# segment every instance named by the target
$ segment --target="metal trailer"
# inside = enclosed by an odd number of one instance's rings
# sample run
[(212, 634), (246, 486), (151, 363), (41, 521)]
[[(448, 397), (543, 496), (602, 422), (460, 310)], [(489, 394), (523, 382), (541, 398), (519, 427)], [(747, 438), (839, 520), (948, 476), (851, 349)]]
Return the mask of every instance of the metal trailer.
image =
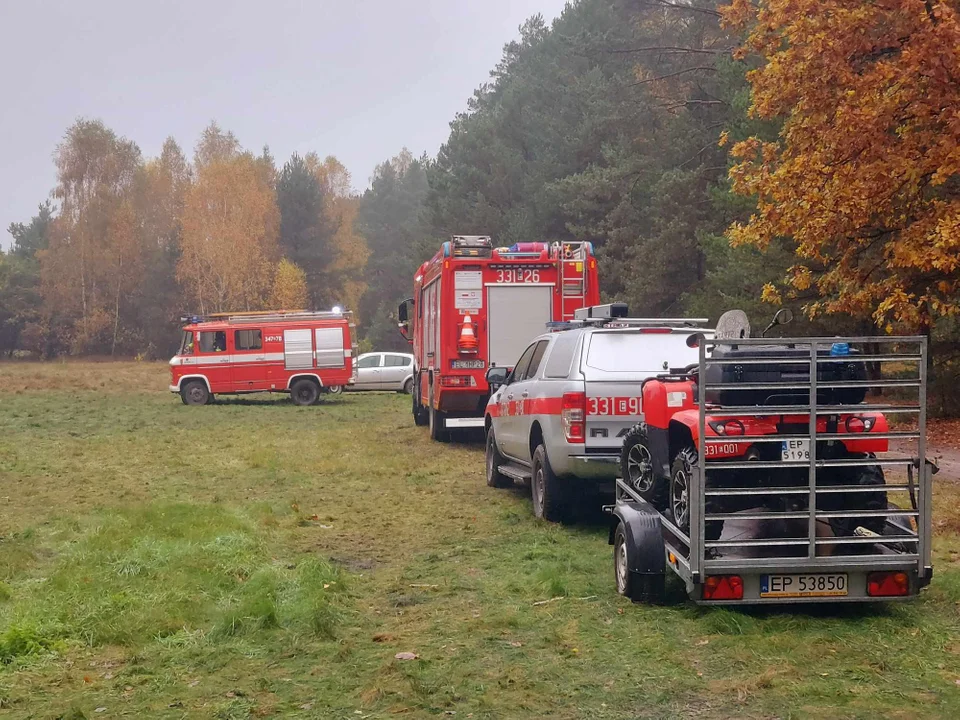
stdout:
[[(661, 600), (666, 567), (683, 579), (689, 597), (699, 604), (766, 604), (902, 600), (917, 595), (931, 580), (931, 487), (936, 467), (926, 459), (925, 427), (926, 423), (927, 338), (913, 337), (874, 337), (765, 339), (761, 338), (715, 339), (699, 344), (699, 415), (698, 460), (692, 468), (689, 504), (689, 535), (673, 522), (668, 512), (659, 512), (621, 479), (617, 479), (616, 504), (607, 508), (615, 517), (610, 542), (618, 529), (625, 531), (624, 562), (618, 564), (615, 551), (615, 572), (630, 572), (636, 599)], [(714, 418), (773, 416), (781, 414), (808, 415), (807, 432), (736, 439), (760, 443), (796, 440), (809, 442), (809, 460), (727, 462), (709, 459), (708, 444), (730, 441), (706, 434), (706, 426)], [(873, 437), (910, 445), (906, 453), (901, 446), (874, 457), (831, 459), (819, 457), (821, 449), (840, 439), (838, 433), (818, 432), (816, 418), (843, 413), (881, 413), (895, 417), (893, 428)], [(709, 367), (725, 364), (744, 366), (770, 364), (770, 355), (749, 357), (750, 347), (775, 344), (793, 349), (793, 357), (776, 358), (776, 364), (793, 364), (809, 373), (803, 380), (752, 383), (704, 382)], [(807, 395), (805, 405), (726, 406), (706, 402), (709, 393), (732, 388), (744, 390), (800, 391)], [(901, 500), (883, 510), (822, 511), (817, 509), (817, 499), (827, 493), (879, 492)], [(842, 405), (818, 403), (819, 391), (847, 388), (908, 390), (911, 398), (878, 402), (869, 397), (863, 404)], [(883, 486), (818, 483), (818, 478), (825, 468), (869, 466), (882, 466), (886, 473)], [(733, 487), (705, 482), (705, 475), (740, 470), (768, 469), (773, 482), (764, 487)], [(830, 519), (885, 516), (881, 535), (858, 527), (850, 536), (833, 536), (822, 531)], [(830, 363), (871, 363), (882, 379), (821, 381)], [(757, 508), (731, 513), (706, 512), (707, 498), (723, 496), (757, 498)], [(776, 496), (803, 496), (807, 508), (777, 512), (761, 506), (763, 500)], [(806, 486), (777, 483), (777, 470), (806, 469)], [(859, 354), (831, 357), (817, 354), (839, 342), (861, 349)], [(802, 531), (778, 537), (762, 530), (773, 523), (801, 525)], [(710, 357), (717, 345), (737, 346), (741, 353), (736, 360)], [(724, 520), (723, 533), (718, 540), (706, 541), (705, 522)], [(809, 350), (808, 356), (797, 359), (796, 348)]]

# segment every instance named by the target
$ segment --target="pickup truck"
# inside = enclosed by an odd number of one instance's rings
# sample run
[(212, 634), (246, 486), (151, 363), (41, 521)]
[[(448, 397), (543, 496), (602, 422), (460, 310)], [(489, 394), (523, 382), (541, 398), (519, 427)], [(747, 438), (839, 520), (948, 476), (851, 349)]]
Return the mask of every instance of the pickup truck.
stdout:
[(572, 322), (550, 323), (551, 330), (532, 340), (512, 369), (494, 366), (486, 375), (492, 391), (485, 412), (487, 485), (504, 488), (518, 481), (530, 484), (535, 516), (551, 521), (565, 521), (583, 489), (612, 491), (619, 473), (620, 452), (624, 437), (643, 417), (641, 385), (646, 379), (698, 362), (697, 339), (704, 336), (703, 319), (629, 318), (625, 304), (615, 303), (579, 309)]

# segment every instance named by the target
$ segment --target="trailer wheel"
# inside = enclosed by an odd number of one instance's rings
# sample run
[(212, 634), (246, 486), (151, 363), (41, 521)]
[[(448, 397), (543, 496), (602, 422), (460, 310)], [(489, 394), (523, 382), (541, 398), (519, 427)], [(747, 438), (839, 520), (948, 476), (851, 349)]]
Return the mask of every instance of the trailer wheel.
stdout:
[(562, 480), (555, 475), (549, 463), (544, 445), (540, 444), (536, 449), (533, 458), (531, 486), (533, 506), (533, 510), (536, 517), (552, 522), (561, 522), (565, 519), (567, 510), (567, 498), (566, 487)]
[[(693, 468), (698, 463), (698, 454), (694, 448), (689, 446), (680, 450), (671, 466), (671, 475), (669, 485), (669, 494), (670, 508), (674, 522), (680, 529), (689, 534), (690, 522), (690, 496)], [(723, 520), (719, 521), (709, 521), (705, 523), (705, 541), (710, 542), (718, 540), (722, 536)], [(709, 513), (713, 510), (712, 503), (707, 503), (704, 510)]]
[(499, 467), (504, 461), (496, 444), (494, 429), (493, 430), (492, 424), (487, 433), (485, 458), (486, 474), (486, 481), (488, 486), (498, 488), (510, 487), (513, 483), (512, 479), (503, 474), (499, 471)]
[(180, 393), (183, 404), (188, 405), (206, 405), (211, 401), (212, 397), (205, 383), (201, 380), (190, 380), (182, 385)]
[(621, 476), (630, 485), (646, 500), (661, 510), (666, 509), (669, 480), (659, 475), (653, 459), (645, 423), (638, 423), (625, 435), (621, 452)]
[(307, 406), (315, 404), (319, 398), (319, 387), (315, 381), (304, 378), (296, 381), (291, 387), (291, 399), (296, 405), (303, 406)]
[(665, 597), (665, 573), (644, 574), (630, 571), (634, 564), (629, 543), (627, 539), (625, 526), (621, 521), (617, 527), (614, 540), (614, 568), (617, 592), (635, 602), (644, 602), (658, 604), (663, 602)]

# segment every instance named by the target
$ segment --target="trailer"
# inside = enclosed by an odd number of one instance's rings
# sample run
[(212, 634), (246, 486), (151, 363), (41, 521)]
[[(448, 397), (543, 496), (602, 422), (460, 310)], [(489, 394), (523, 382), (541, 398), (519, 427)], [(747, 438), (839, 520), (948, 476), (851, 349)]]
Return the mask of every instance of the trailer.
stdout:
[[(936, 467), (927, 460), (925, 438), (928, 347), (926, 337), (873, 337), (764, 339), (746, 337), (702, 339), (697, 364), (661, 378), (678, 406), (689, 399), (686, 422), (669, 424), (670, 443), (690, 443), (681, 458), (675, 447), (669, 489), (653, 492), (651, 483), (637, 484), (637, 473), (617, 479), (611, 534), (617, 591), (637, 601), (662, 601), (667, 570), (680, 577), (690, 598), (699, 605), (885, 601), (912, 598), (931, 581), (931, 487)], [(685, 388), (693, 397), (681, 398)]]

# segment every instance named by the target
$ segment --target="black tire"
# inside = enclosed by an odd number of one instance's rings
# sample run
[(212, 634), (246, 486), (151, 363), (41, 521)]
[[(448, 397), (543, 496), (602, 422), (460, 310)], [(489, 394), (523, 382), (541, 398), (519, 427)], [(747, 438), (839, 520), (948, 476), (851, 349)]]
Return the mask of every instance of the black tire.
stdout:
[(314, 404), (319, 400), (320, 389), (318, 384), (312, 380), (303, 378), (294, 382), (290, 390), (291, 399), (296, 405), (303, 406), (309, 406)]
[[(692, 470), (698, 461), (697, 451), (692, 447), (688, 446), (679, 451), (671, 466), (671, 474), (669, 484), (669, 507), (675, 525), (686, 533), (690, 533), (689, 492), (692, 479)], [(723, 521), (707, 521), (705, 525), (705, 541), (710, 542), (718, 540), (722, 535)], [(711, 512), (713, 508), (711, 503), (707, 503), (705, 512)]]
[(413, 378), (409, 378), (404, 384), (401, 392), (411, 395), (413, 394), (414, 387), (414, 383)]
[(621, 476), (625, 482), (636, 490), (638, 494), (661, 511), (666, 509), (669, 489), (669, 480), (658, 473), (654, 463), (645, 423), (638, 423), (625, 435), (621, 452)]
[(449, 431), (444, 429), (444, 424), (445, 414), (434, 407), (433, 397), (431, 392), (430, 405), (428, 409), (428, 420), (430, 435), (431, 439), (443, 443), (449, 442), (450, 436)]
[[(886, 524), (886, 518), (882, 515), (870, 517), (840, 518), (831, 519), (830, 524), (837, 536), (849, 536), (853, 534), (857, 527), (861, 526), (878, 534), (883, 534)], [(887, 494), (884, 490), (876, 492), (857, 492), (847, 493), (843, 501), (843, 510), (857, 511), (864, 510), (871, 510), (882, 511), (888, 508)], [(859, 468), (859, 475), (852, 484), (863, 486), (885, 486), (885, 479), (881, 466), (868, 466)]]
[(552, 522), (561, 522), (566, 519), (568, 510), (568, 495), (566, 485), (563, 480), (555, 475), (549, 462), (544, 445), (540, 444), (536, 449), (533, 457), (531, 491), (534, 513), (536, 517)]
[(205, 405), (211, 402), (212, 396), (204, 381), (200, 380), (191, 380), (182, 384), (180, 393), (183, 404), (188, 405)]
[(328, 394), (337, 395), (342, 394), (344, 389), (342, 385), (334, 385), (328, 386), (325, 389)]
[(486, 440), (485, 462), (486, 474), (486, 482), (489, 487), (500, 488), (509, 487), (513, 485), (513, 480), (499, 471), (499, 466), (504, 463), (504, 459), (501, 454), (496, 444), (494, 429), (493, 430), (492, 424), (487, 433)]
[(421, 427), (428, 425), (429, 419), (427, 411), (421, 403), (420, 400), (420, 387), (419, 383), (415, 381), (414, 391), (412, 394), (412, 409), (415, 425)]
[(635, 602), (641, 602), (659, 604), (665, 600), (665, 574), (644, 574), (633, 572), (629, 569), (633, 564), (631, 556), (630, 546), (626, 538), (626, 532), (622, 521), (616, 529), (614, 543), (614, 568), (615, 580), (618, 594), (627, 597)]

